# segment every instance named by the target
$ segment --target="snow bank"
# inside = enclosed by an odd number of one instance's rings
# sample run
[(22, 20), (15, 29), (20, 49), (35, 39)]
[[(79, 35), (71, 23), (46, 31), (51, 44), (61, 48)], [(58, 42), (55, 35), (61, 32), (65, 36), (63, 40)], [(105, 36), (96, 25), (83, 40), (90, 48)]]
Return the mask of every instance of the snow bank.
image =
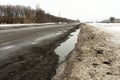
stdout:
[(86, 25), (81, 25), (81, 29), (80, 34), (78, 40), (78, 44), (77, 42), (76, 47), (70, 54), (67, 58), (66, 61), (59, 65), (56, 75), (54, 76), (52, 80), (120, 80), (120, 40), (119, 33), (120, 35), (119, 25), (117, 24), (113, 25), (115, 24), (106, 25), (106, 24), (88, 24)]

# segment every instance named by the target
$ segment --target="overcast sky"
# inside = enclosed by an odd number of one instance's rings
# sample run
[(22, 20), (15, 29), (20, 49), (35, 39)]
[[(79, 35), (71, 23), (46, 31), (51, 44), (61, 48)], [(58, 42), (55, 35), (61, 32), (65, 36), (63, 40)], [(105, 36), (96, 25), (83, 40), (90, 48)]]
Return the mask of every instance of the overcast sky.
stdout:
[(117, 18), (120, 18), (120, 0), (0, 0), (0, 4), (3, 5), (11, 4), (12, 5), (17, 5), (32, 6), (30, 7), (35, 8), (36, 4), (39, 4), (41, 8), (47, 12), (52, 14), (56, 16), (58, 16), (60, 11), (60, 16), (72, 19), (80, 19), (80, 21), (97, 21), (107, 19), (111, 16), (113, 16)]

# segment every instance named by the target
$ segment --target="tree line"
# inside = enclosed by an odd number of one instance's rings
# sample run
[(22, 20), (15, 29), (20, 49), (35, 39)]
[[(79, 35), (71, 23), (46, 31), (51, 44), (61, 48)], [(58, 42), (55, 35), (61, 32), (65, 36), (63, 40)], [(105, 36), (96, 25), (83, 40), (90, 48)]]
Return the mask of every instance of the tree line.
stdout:
[(74, 20), (69, 19), (55, 16), (45, 12), (45, 11), (40, 8), (32, 9), (31, 7), (27, 7), (18, 5), (14, 6), (10, 5), (0, 5), (0, 24), (3, 23), (10, 23), (8, 24), (17, 23), (40, 23), (55, 22), (73, 22)]

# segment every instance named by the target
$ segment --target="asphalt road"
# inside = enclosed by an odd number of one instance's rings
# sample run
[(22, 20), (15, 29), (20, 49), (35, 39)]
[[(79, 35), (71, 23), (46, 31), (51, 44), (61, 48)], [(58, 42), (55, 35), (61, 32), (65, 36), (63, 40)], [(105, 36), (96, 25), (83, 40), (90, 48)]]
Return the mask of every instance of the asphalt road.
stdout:
[(0, 60), (5, 59), (7, 56), (8, 58), (9, 53), (12, 52), (13, 52), (18, 49), (24, 46), (34, 45), (38, 44), (42, 44), (40, 42), (44, 40), (48, 40), (46, 39), (51, 38), (58, 36), (62, 34), (68, 30), (72, 28), (74, 28), (72, 27), (79, 24), (77, 23), (73, 23), (75, 24), (61, 24), (49, 25), (37, 26), (20, 28), (16, 29), (17, 28), (12, 29), (2, 30), (0, 30)]
[(68, 35), (77, 28), (79, 27), (78, 24), (79, 23), (73, 23), (69, 24), (58, 24), (34, 26), (22, 27), (17, 28), (15, 27), (9, 26), (13, 28), (6, 28), (6, 26), (0, 30), (0, 80), (51, 80), (52, 76), (55, 74), (56, 68), (58, 64), (59, 58), (59, 56), (55, 54), (54, 50), (62, 41), (66, 40)]

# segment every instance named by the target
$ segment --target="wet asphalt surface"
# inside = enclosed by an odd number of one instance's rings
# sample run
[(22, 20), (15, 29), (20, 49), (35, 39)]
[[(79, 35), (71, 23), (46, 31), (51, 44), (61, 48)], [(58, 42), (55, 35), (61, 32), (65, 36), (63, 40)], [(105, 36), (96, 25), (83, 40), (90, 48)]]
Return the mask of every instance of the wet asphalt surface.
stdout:
[(0, 30), (0, 80), (50, 80), (55, 73), (55, 70), (57, 66), (59, 58), (58, 55), (55, 54), (54, 49), (64, 40), (65, 40), (68, 35), (76, 28), (78, 24), (57, 24), (55, 25), (47, 25), (43, 26), (31, 27), (27, 28), (27, 27), (24, 28), (14, 29)]

